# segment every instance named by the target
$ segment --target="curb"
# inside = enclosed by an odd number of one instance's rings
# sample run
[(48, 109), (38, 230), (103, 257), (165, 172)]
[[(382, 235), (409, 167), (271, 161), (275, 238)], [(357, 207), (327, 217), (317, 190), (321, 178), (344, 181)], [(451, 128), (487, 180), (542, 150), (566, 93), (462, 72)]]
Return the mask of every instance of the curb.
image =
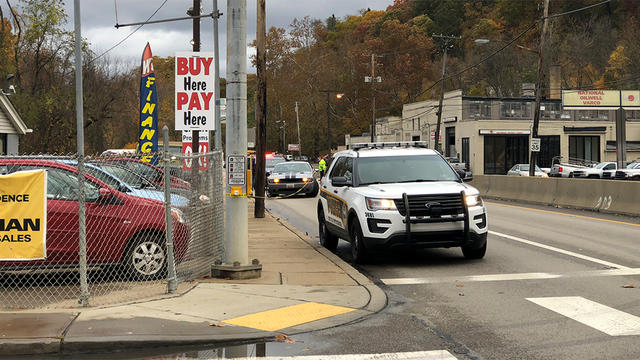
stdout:
[(306, 234), (298, 230), (285, 220), (274, 215), (267, 211), (270, 217), (278, 222), (305, 242), (315, 250), (324, 256), (345, 272), (349, 276), (361, 286), (365, 288), (370, 293), (370, 299), (367, 305), (361, 309), (372, 313), (376, 313), (387, 307), (387, 297), (383, 290), (379, 287), (371, 280), (343, 260), (335, 254), (322, 246), (317, 242), (312, 239)]

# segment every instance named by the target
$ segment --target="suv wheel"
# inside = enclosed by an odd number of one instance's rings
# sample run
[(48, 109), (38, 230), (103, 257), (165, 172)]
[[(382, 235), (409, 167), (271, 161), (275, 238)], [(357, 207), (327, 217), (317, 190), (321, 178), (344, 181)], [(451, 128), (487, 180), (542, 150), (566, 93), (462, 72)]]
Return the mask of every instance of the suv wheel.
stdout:
[(483, 258), (486, 252), (487, 247), (487, 243), (485, 241), (485, 243), (482, 247), (478, 248), (462, 247), (462, 252), (465, 258), (470, 259), (479, 259)]
[(367, 260), (368, 256), (364, 243), (361, 228), (358, 219), (354, 217), (350, 228), (351, 246), (352, 262), (358, 264), (364, 264)]
[(324, 218), (324, 214), (322, 208), (319, 208), (318, 211), (319, 238), (322, 246), (331, 251), (335, 251), (339, 240), (337, 236), (333, 235), (328, 229)]
[(160, 236), (145, 234), (135, 239), (129, 248), (124, 260), (124, 264), (127, 269), (130, 276), (137, 280), (152, 280), (166, 276), (167, 263), (166, 250), (164, 243), (164, 239)]

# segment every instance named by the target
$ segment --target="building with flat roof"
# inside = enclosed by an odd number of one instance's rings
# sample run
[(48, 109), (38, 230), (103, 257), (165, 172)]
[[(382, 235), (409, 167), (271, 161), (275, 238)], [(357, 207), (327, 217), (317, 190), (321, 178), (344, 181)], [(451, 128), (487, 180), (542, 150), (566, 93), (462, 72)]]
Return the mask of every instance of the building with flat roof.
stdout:
[[(534, 111), (535, 98), (528, 96), (517, 98), (472, 97), (463, 95), (461, 89), (445, 93), (440, 134), (442, 147), (445, 157), (457, 157), (467, 164), (472, 172), (478, 174), (505, 174), (515, 164), (529, 162), (529, 147)], [(573, 160), (587, 162), (616, 161), (615, 122), (616, 110), (563, 110), (561, 99), (542, 99), (541, 104), (541, 114), (538, 134), (541, 141), (541, 151), (538, 158), (539, 167), (551, 167), (554, 158), (561, 157), (563, 161)], [(401, 120), (394, 123), (396, 132), (401, 129), (401, 140), (426, 140), (431, 148), (435, 147), (435, 132), (437, 120), (438, 100), (428, 100), (404, 105)], [(640, 110), (625, 110), (627, 141), (627, 163), (640, 158)]]

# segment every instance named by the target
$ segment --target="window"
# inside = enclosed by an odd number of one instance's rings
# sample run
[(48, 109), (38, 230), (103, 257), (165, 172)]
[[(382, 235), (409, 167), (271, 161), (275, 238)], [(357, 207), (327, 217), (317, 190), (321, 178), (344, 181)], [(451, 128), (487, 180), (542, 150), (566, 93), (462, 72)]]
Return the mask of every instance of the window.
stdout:
[(0, 134), (0, 155), (6, 155), (7, 153), (7, 134)]
[(549, 136), (540, 136), (541, 142), (540, 151), (538, 155), (538, 163), (541, 167), (546, 168), (550, 168), (552, 165), (554, 157), (558, 157), (560, 154), (560, 135), (551, 135)]
[(506, 102), (501, 102), (500, 106), (501, 114), (501, 118), (513, 118), (532, 119), (532, 102), (510, 101)]
[(330, 179), (340, 176), (339, 174), (343, 173), (345, 171), (343, 169), (346, 157), (339, 157), (336, 161), (335, 165), (333, 167), (329, 176)]
[(569, 158), (574, 160), (585, 161), (591, 161), (600, 162), (600, 136), (569, 136)]
[(341, 157), (336, 164), (331, 174), (331, 178), (340, 177), (344, 177), (348, 182), (352, 182), (353, 176), (353, 158), (349, 157)]
[[(59, 200), (78, 201), (79, 188), (78, 183), (77, 174), (63, 169), (37, 166), (33, 165), (20, 166), (20, 171), (27, 170), (36, 170), (45, 169), (47, 172), (47, 199), (52, 200)], [(85, 198), (87, 202), (97, 201), (99, 194), (99, 186), (88, 180), (84, 182)]]
[(628, 121), (640, 121), (640, 110), (624, 110), (625, 115), (625, 119)]
[(601, 120), (599, 121), (605, 120), (603, 121), (609, 120), (609, 111), (607, 110), (577, 110), (576, 113), (576, 120)]
[(566, 119), (570, 118), (570, 112), (562, 110), (562, 104), (559, 102), (546, 102), (541, 104), (541, 118), (546, 119)]
[(528, 135), (502, 136), (493, 135), (491, 136), (484, 136), (484, 174), (506, 174), (508, 170), (517, 164), (527, 163), (529, 154)]
[(360, 185), (380, 183), (416, 182), (427, 181), (457, 181), (458, 177), (449, 164), (441, 157), (437, 155), (408, 155), (405, 156), (360, 157), (358, 160), (358, 174)]
[(466, 169), (469, 170), (470, 168), (470, 162), (469, 155), (470, 150), (469, 145), (469, 138), (462, 138), (462, 162), (465, 163)]
[(468, 112), (469, 110), (468, 116), (469, 118), (482, 119), (491, 119), (491, 101), (468, 101)]

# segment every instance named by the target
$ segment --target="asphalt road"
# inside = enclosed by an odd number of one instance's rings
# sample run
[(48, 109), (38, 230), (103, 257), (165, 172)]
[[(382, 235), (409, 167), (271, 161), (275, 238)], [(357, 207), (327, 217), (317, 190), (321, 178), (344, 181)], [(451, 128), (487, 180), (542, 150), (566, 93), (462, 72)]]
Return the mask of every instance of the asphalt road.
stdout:
[[(465, 260), (459, 249), (430, 249), (379, 254), (372, 263), (357, 267), (360, 271), (378, 281), (389, 297), (389, 307), (382, 312), (358, 323), (307, 335), (303, 354), (344, 354), (445, 349), (461, 359), (640, 359), (640, 219), (615, 216), (583, 211), (492, 201), (487, 203), (490, 234), (486, 258), (477, 261)], [(266, 207), (270, 212), (287, 220), (299, 229), (317, 238), (316, 198), (268, 200)], [(337, 252), (345, 261), (350, 261), (349, 244), (341, 240)]]

